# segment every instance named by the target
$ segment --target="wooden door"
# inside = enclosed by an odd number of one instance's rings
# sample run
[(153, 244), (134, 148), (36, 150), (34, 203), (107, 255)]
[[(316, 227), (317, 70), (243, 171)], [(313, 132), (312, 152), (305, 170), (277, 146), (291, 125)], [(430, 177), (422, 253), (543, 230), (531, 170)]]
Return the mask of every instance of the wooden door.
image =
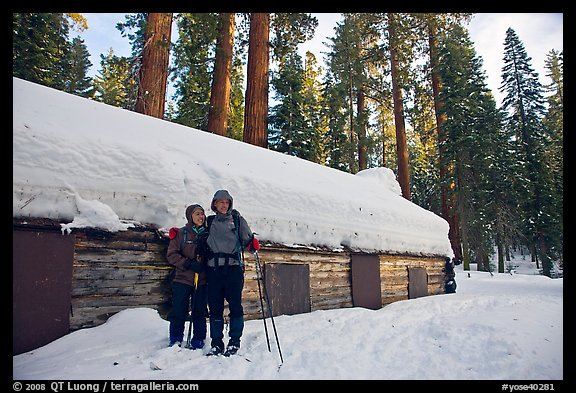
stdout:
[(355, 307), (362, 307), (370, 309), (378, 309), (382, 307), (381, 294), (381, 285), (379, 259), (378, 255), (360, 254), (352, 254), (351, 259), (352, 283), (352, 293), (353, 303)]
[[(311, 308), (310, 303), (310, 290), (309, 267), (307, 264), (270, 263), (265, 265), (265, 277), (266, 287), (272, 305), (273, 316), (280, 315), (293, 315), (303, 313), (310, 312)], [(266, 305), (266, 315), (269, 315)]]
[(408, 267), (408, 291), (409, 299), (411, 299), (428, 295), (428, 286), (427, 273), (425, 267)]
[(71, 304), (72, 270), (74, 254), (74, 235), (64, 235), (59, 232), (13, 230), (13, 355), (29, 351), (40, 347), (69, 333)]

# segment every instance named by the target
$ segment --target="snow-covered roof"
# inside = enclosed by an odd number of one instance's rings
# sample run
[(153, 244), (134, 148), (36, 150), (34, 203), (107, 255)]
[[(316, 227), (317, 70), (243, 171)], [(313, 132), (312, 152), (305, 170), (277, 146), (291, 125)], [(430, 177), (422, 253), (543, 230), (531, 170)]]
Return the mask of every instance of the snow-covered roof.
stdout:
[(70, 231), (75, 227), (92, 226), (114, 231), (125, 229), (134, 223), (153, 224), (162, 229), (183, 225), (185, 208), (192, 203), (201, 203), (209, 214), (212, 196), (219, 189), (227, 189), (234, 198), (234, 206), (246, 219), (260, 240), (295, 246), (319, 246), (341, 249), (345, 247), (360, 251), (428, 255), (452, 255), (448, 235), (448, 225), (445, 220), (401, 197), (392, 171), (385, 168), (371, 169), (354, 175), (270, 150), (79, 97), (13, 77), (13, 217), (41, 217), (71, 222), (64, 227)]

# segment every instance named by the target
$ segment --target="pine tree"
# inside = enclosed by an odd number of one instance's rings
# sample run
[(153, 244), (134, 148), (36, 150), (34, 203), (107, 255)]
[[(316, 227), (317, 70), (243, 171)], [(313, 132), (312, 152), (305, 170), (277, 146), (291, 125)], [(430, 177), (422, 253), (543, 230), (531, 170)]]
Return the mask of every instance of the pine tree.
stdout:
[(554, 219), (555, 225), (550, 225), (549, 230), (549, 252), (552, 258), (563, 263), (563, 222), (562, 218), (563, 206), (563, 101), (563, 53), (552, 49), (548, 54), (545, 63), (545, 67), (548, 72), (546, 75), (553, 81), (545, 87), (550, 94), (547, 99), (548, 108), (544, 120), (544, 124), (550, 136), (550, 142), (547, 146), (545, 154), (546, 160), (546, 165), (550, 174), (550, 202), (546, 209)]
[(122, 36), (128, 38), (131, 44), (131, 55), (127, 57), (123, 57), (122, 61), (127, 67), (126, 72), (126, 83), (125, 90), (126, 96), (123, 100), (123, 108), (130, 110), (135, 110), (137, 100), (140, 81), (139, 75), (142, 67), (142, 56), (145, 45), (145, 38), (147, 22), (147, 13), (138, 13), (134, 14), (129, 14), (125, 15), (125, 21), (117, 23), (116, 27), (120, 32)]
[(402, 51), (400, 46), (403, 41), (402, 36), (402, 28), (400, 24), (400, 18), (393, 13), (388, 13), (388, 23), (389, 45), (393, 100), (396, 135), (397, 163), (397, 176), (402, 192), (402, 196), (406, 199), (411, 200), (410, 189), (410, 176), (408, 170), (408, 153), (406, 137), (404, 111), (403, 92), (404, 81), (402, 76), (401, 67), (406, 65), (401, 65), (401, 59)]
[(115, 56), (111, 47), (106, 56), (101, 54), (101, 68), (94, 79), (94, 88), (95, 94), (94, 98), (98, 101), (121, 108), (131, 110), (134, 105), (134, 93), (136, 89), (136, 83), (132, 76), (132, 67), (128, 58)]
[[(275, 150), (306, 159), (310, 161), (318, 162), (321, 156), (316, 135), (316, 124), (312, 125), (309, 113), (317, 105), (314, 101), (312, 89), (313, 83), (309, 78), (315, 73), (311, 68), (305, 68), (302, 59), (297, 50), (299, 44), (312, 37), (317, 21), (308, 14), (274, 14), (272, 24), (274, 34), (272, 39), (273, 59), (278, 63), (278, 71), (272, 73), (271, 85), (275, 93), (275, 98), (278, 104), (271, 109), (269, 120), (271, 128), (268, 138), (270, 146)], [(309, 55), (306, 61), (312, 61)]]
[(346, 102), (347, 95), (341, 84), (334, 81), (332, 70), (329, 68), (324, 78), (322, 90), (322, 106), (321, 115), (323, 119), (327, 119), (325, 127), (325, 140), (323, 144), (323, 155), (326, 161), (326, 166), (347, 172), (352, 172), (352, 168), (350, 168), (349, 153), (351, 148), (346, 130), (347, 118), (345, 114)]
[(69, 24), (63, 13), (13, 13), (13, 76), (60, 90), (64, 89), (67, 72), (66, 61), (69, 49), (68, 41)]
[(516, 185), (524, 213), (523, 232), (533, 252), (533, 257), (542, 263), (543, 274), (550, 276), (552, 265), (549, 253), (551, 225), (554, 225), (554, 220), (546, 211), (546, 207), (552, 198), (550, 194), (551, 182), (545, 159), (545, 152), (549, 143), (549, 139), (542, 121), (545, 109), (542, 86), (538, 79), (538, 75), (530, 64), (531, 59), (527, 54), (523, 45), (513, 29), (509, 28), (506, 32), (506, 37), (504, 43), (504, 65), (502, 69), (502, 82), (500, 90), (506, 93), (502, 108), (506, 113), (506, 125), (516, 138), (516, 147), (517, 161), (525, 163), (518, 174)]
[(271, 83), (276, 93), (276, 99), (279, 103), (272, 108), (269, 121), (272, 128), (269, 138), (270, 147), (277, 151), (279, 151), (305, 159), (310, 159), (308, 147), (307, 145), (309, 140), (304, 117), (302, 109), (303, 105), (303, 87), (304, 71), (300, 55), (296, 52), (291, 52), (283, 57), (278, 67), (278, 71), (273, 78)]
[(178, 39), (174, 45), (173, 56), (173, 77), (175, 90), (176, 108), (175, 122), (203, 130), (207, 129), (210, 100), (210, 93), (213, 65), (213, 54), (215, 50), (218, 28), (218, 13), (184, 13), (177, 16)]
[(92, 97), (94, 93), (93, 87), (92, 78), (87, 76), (88, 69), (92, 66), (92, 64), (89, 59), (90, 55), (83, 40), (76, 36), (71, 43), (69, 54), (68, 53), (70, 71), (64, 91), (87, 98)]
[[(446, 119), (443, 125), (446, 135), (445, 157), (447, 167), (454, 167), (452, 182), (455, 186), (453, 190), (457, 203), (456, 212), (460, 219), (459, 223), (461, 231), (464, 258), (475, 260), (479, 270), (490, 271), (494, 268), (489, 264), (495, 239), (494, 232), (495, 228), (501, 240), (505, 234), (499, 221), (507, 211), (511, 212), (512, 206), (504, 193), (509, 167), (504, 166), (508, 147), (508, 136), (502, 131), (502, 114), (497, 110), (495, 101), (485, 82), (486, 77), (482, 69), (482, 61), (476, 55), (472, 44), (467, 33), (461, 26), (455, 25), (449, 33), (441, 40), (442, 46), (439, 52), (439, 75), (444, 82), (438, 98), (443, 102), (441, 115)], [(503, 265), (499, 267), (503, 272)]]
[(227, 136), (236, 140), (242, 141), (243, 137), (244, 113), (244, 92), (243, 88), (244, 84), (244, 76), (242, 63), (240, 56), (235, 56), (233, 62), (231, 73), (231, 87), (228, 111), (227, 132)]
[[(331, 100), (339, 96), (342, 109), (338, 115), (346, 118), (345, 129), (348, 135), (348, 142), (341, 146), (343, 153), (348, 155), (348, 170), (353, 173), (366, 168), (368, 164), (369, 119), (371, 118), (373, 102), (383, 103), (382, 83), (383, 65), (383, 49), (378, 43), (379, 36), (378, 31), (381, 15), (377, 14), (344, 14), (344, 20), (335, 27), (335, 37), (329, 39), (333, 42), (329, 46), (331, 50), (328, 56), (328, 64), (331, 82), (335, 85), (335, 89), (330, 89)], [(339, 132), (335, 136), (339, 138)]]

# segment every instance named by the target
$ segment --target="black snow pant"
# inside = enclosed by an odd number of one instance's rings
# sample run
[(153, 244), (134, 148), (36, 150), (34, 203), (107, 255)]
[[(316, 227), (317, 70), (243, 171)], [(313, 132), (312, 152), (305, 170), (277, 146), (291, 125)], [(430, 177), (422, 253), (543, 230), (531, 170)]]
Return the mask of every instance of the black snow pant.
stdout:
[(224, 310), (224, 301), (228, 301), (230, 329), (228, 333), (229, 337), (228, 345), (235, 345), (239, 347), (244, 325), (242, 298), (242, 293), (244, 282), (244, 274), (242, 266), (236, 265), (229, 265), (218, 267), (209, 267), (207, 271), (208, 283), (208, 301), (210, 312), (210, 328), (211, 346), (214, 347), (224, 348), (223, 338), (224, 322), (223, 316)]
[(183, 283), (172, 282), (172, 308), (168, 316), (170, 323), (169, 329), (170, 343), (181, 342), (183, 341), (185, 322), (187, 318), (191, 301), (194, 301), (192, 312), (193, 335), (192, 339), (205, 340), (207, 332), (206, 317), (208, 314), (206, 306), (207, 304), (207, 285), (198, 285), (195, 295), (194, 287)]

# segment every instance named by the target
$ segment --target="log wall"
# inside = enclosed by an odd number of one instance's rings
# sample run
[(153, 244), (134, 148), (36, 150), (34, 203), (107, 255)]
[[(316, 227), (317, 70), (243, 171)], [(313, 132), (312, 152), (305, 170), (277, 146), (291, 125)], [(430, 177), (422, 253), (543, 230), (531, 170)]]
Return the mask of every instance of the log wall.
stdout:
[[(165, 257), (169, 240), (155, 229), (150, 227), (142, 227), (114, 233), (93, 229), (74, 229), (73, 234), (64, 236), (75, 236), (75, 247), (73, 264), (70, 329), (74, 330), (101, 325), (112, 315), (126, 308), (142, 307), (155, 309), (165, 319), (170, 308), (171, 295), (169, 274), (172, 270)], [(259, 254), (263, 269), (268, 264), (307, 264), (309, 268), (310, 311), (353, 307), (351, 268), (351, 253), (302, 248), (290, 248), (277, 245), (263, 245)], [(408, 298), (408, 267), (426, 267), (428, 295), (443, 294), (444, 264), (443, 257), (423, 257), (396, 255), (379, 255), (382, 306)], [(245, 281), (243, 297), (244, 313), (247, 320), (261, 317), (261, 313), (255, 264), (252, 254), (245, 252)], [(53, 231), (57, 225), (52, 222), (49, 229)], [(30, 224), (18, 223), (20, 229)], [(35, 230), (41, 227), (36, 225)]]
[(94, 230), (75, 230), (75, 255), (73, 263), (72, 306), (71, 330), (95, 326), (103, 323), (113, 314), (126, 308), (143, 307), (156, 309), (165, 318), (170, 306), (170, 287), (168, 277), (172, 269), (167, 263), (165, 258), (168, 242), (164, 237), (155, 230), (143, 228), (113, 233)]

